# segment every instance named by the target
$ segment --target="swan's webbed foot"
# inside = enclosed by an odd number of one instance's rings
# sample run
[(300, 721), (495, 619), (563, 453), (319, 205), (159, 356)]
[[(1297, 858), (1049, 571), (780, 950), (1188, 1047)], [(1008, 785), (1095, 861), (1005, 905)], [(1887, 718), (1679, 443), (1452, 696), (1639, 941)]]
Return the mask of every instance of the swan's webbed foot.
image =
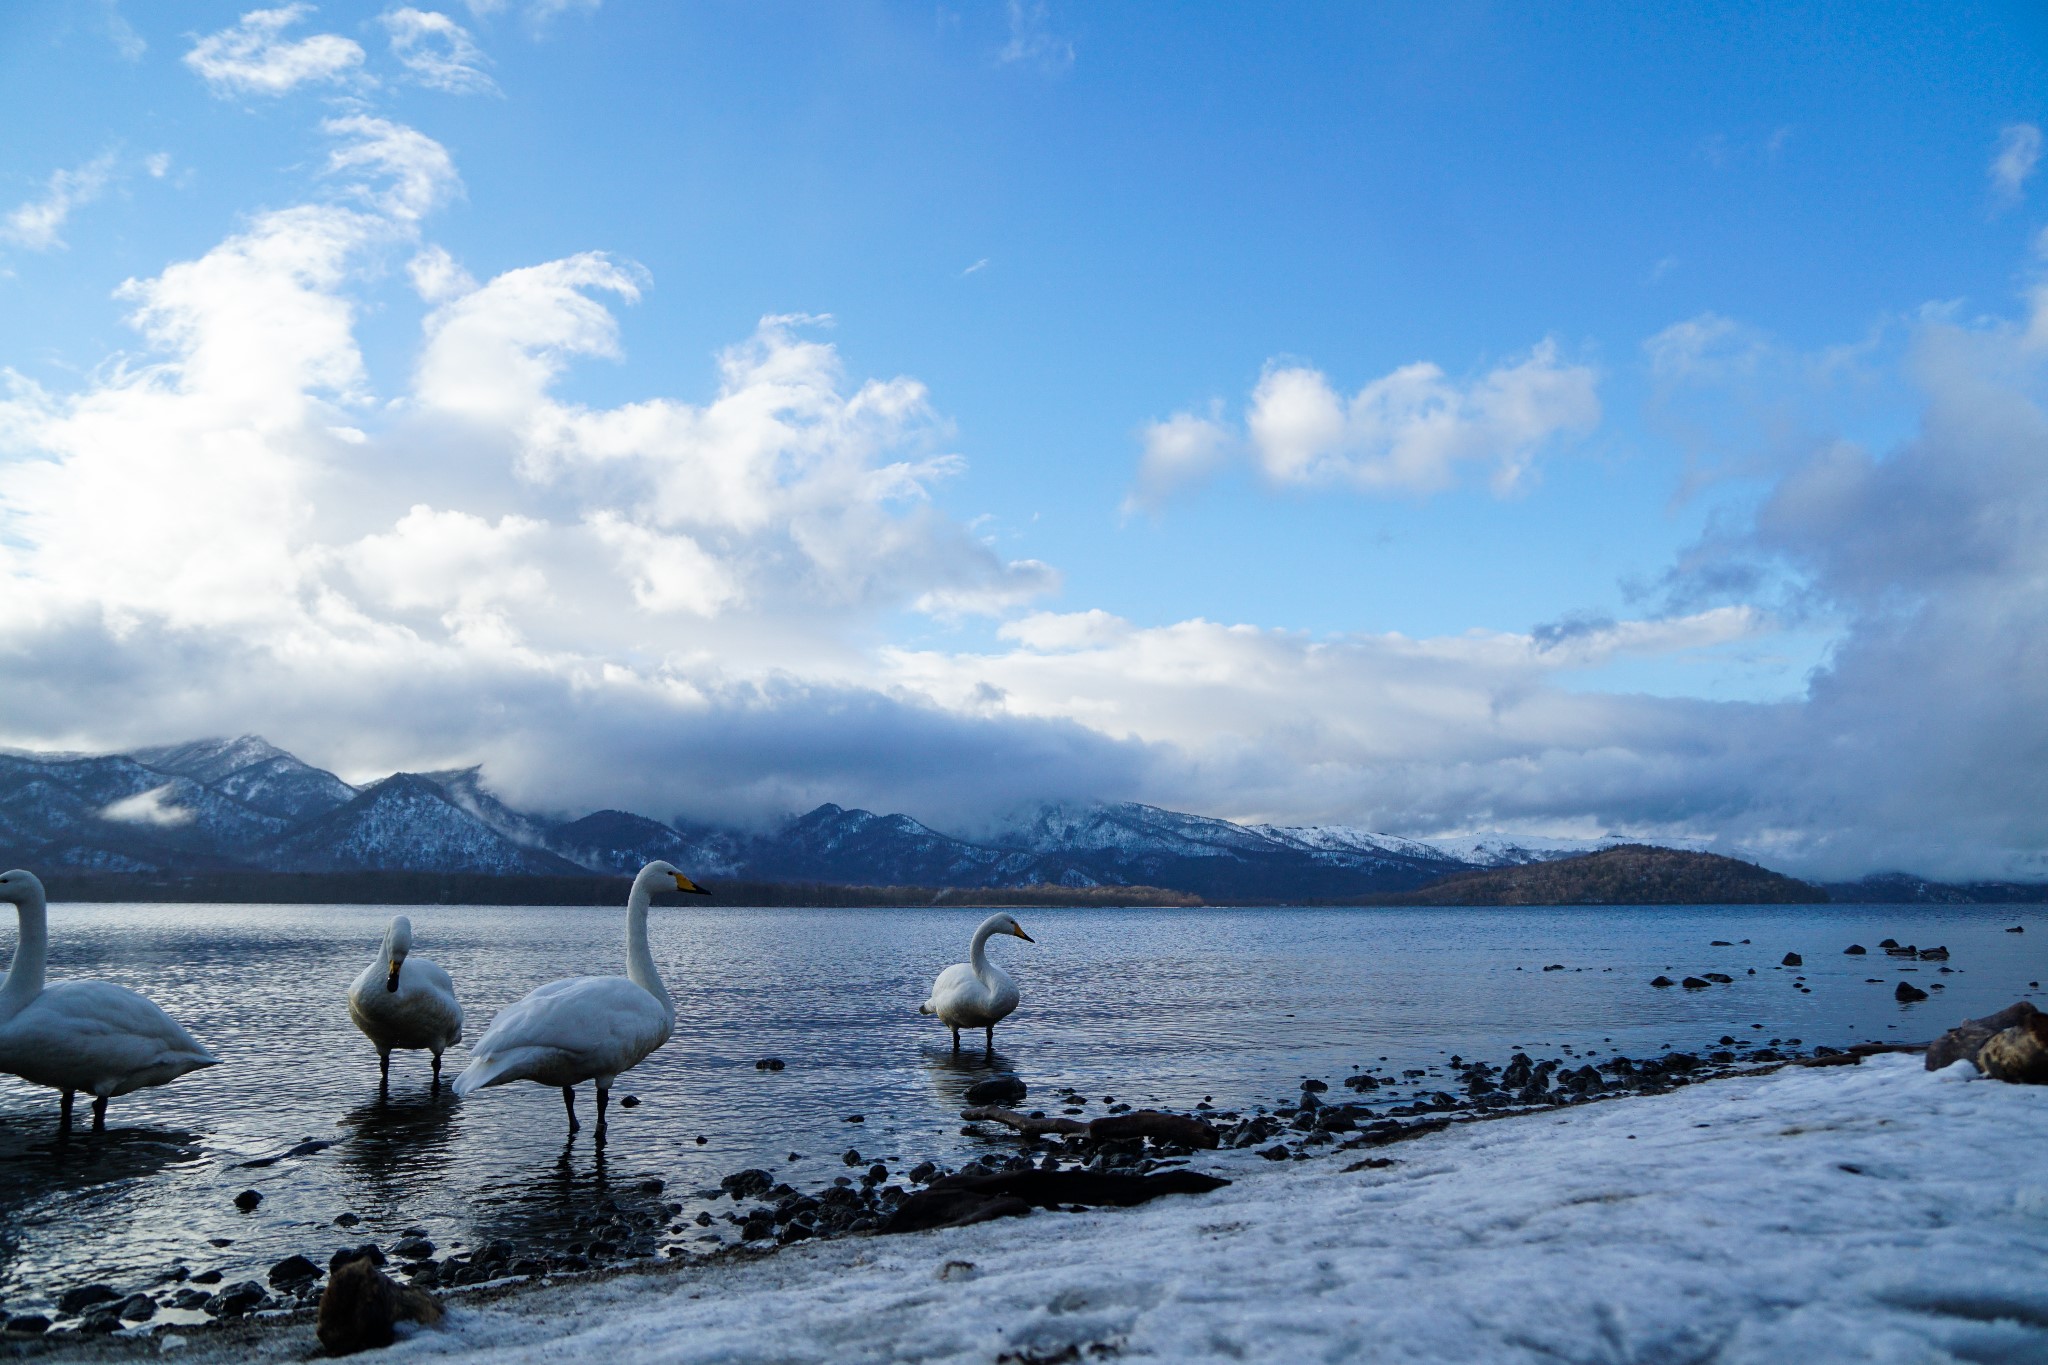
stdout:
[(569, 1132), (571, 1136), (581, 1130), (575, 1112), (575, 1093), (573, 1087), (565, 1086), (561, 1088), (568, 1117)]
[(68, 1137), (72, 1131), (75, 1092), (67, 1089), (61, 1092), (60, 1113), (60, 1137)]
[(108, 1101), (108, 1096), (96, 1096), (92, 1105), (92, 1112), (93, 1116), (92, 1131), (97, 1132), (105, 1132), (105, 1118)]

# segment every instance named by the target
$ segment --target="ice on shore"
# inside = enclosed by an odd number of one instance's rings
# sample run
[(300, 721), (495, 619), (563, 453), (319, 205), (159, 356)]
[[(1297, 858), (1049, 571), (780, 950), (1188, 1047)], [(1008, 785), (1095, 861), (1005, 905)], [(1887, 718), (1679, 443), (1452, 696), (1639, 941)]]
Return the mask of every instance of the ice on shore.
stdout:
[(1276, 1167), (1238, 1153), (1203, 1159), (1238, 1182), (1210, 1196), (1170, 1198), (1139, 1209), (1029, 1218), (936, 1233), (806, 1245), (761, 1261), (549, 1289), (452, 1313), (449, 1328), (403, 1341), (388, 1357), (508, 1361), (663, 1362), (1100, 1360), (1588, 1362), (2048, 1361), (2048, 1090), (1925, 1073), (1916, 1056), (1880, 1056), (1854, 1068), (1786, 1071), (1518, 1118), (1472, 1124), (1374, 1152), (1397, 1164), (1346, 1173), (1349, 1155)]

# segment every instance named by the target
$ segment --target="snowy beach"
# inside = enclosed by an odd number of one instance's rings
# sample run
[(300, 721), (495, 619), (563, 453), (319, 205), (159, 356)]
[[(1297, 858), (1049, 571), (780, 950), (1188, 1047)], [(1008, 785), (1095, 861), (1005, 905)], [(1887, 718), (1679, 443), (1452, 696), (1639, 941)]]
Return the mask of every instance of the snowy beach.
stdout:
[[(1967, 1065), (1929, 1074), (1915, 1055), (1877, 1055), (1854, 1067), (1784, 1070), (1496, 1121), (1469, 1123), (1376, 1153), (1393, 1164), (1352, 1169), (1354, 1154), (1274, 1165), (1246, 1153), (1211, 1154), (1198, 1163), (1236, 1182), (1210, 1196), (1169, 1198), (1134, 1210), (1036, 1216), (932, 1233), (805, 1244), (756, 1260), (707, 1263), (451, 1302), (446, 1325), (402, 1339), (384, 1358), (519, 1361), (1042, 1361), (1099, 1359), (1518, 1361), (2037, 1361), (2048, 1358), (2048, 1150), (2040, 1142), (2048, 1090), (1977, 1080)], [(299, 1359), (316, 1350), (309, 1319), (191, 1332), (179, 1344), (143, 1339), (70, 1342), (65, 1357), (172, 1351), (187, 1359)]]

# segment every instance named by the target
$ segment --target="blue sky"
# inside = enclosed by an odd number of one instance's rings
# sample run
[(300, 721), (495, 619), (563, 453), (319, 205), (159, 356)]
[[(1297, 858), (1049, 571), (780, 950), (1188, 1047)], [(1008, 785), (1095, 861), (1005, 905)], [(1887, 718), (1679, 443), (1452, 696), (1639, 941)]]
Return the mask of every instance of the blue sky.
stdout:
[[(524, 798), (763, 818), (815, 798), (888, 805), (958, 828), (1038, 798), (1133, 798), (1236, 817), (1357, 822), (1419, 835), (1494, 828), (1682, 833), (1826, 871), (1865, 866), (1912, 830), (1924, 865), (2026, 871), (2048, 841), (2033, 767), (1932, 835), (1911, 810), (1844, 808), (1845, 789), (1957, 782), (2028, 695), (1989, 663), (1937, 699), (1885, 693), (1905, 639), (1950, 661), (2032, 619), (2031, 560), (2007, 544), (1965, 584), (1940, 565), (1840, 553), (1901, 504), (1953, 512), (1915, 543), (1948, 545), (2041, 494), (2032, 430), (1950, 433), (1929, 419), (1989, 383), (2036, 417), (2037, 179), (2048, 21), (2030, 7), (1241, 6), (500, 4), (449, 7), (19, 4), (0, 16), (0, 362), (21, 378), (0, 426), (0, 565), (17, 589), (6, 743), (92, 747), (249, 728), (350, 772), (479, 760)], [(1937, 704), (1988, 726), (1788, 798), (1836, 753)], [(96, 518), (109, 489), (144, 490), (188, 533), (87, 573)], [(748, 350), (723, 421), (718, 355)], [(797, 373), (800, 416), (772, 422), (778, 384)]]

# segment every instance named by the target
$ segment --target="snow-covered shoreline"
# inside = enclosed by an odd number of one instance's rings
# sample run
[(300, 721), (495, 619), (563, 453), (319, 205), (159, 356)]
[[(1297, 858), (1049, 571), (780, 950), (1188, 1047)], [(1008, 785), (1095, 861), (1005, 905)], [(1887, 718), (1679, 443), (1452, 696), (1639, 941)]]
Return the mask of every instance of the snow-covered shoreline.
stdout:
[[(496, 1361), (799, 1361), (1198, 1360), (1627, 1361), (2048, 1361), (2048, 1145), (2048, 1089), (1963, 1080), (1968, 1066), (1930, 1075), (1917, 1057), (1888, 1055), (1851, 1067), (1785, 1070), (1491, 1122), (1465, 1124), (1384, 1150), (1393, 1165), (1346, 1170), (1350, 1157), (1272, 1165), (1246, 1153), (1216, 1153), (1200, 1163), (1237, 1181), (1210, 1196), (1171, 1198), (1133, 1210), (1051, 1214), (932, 1233), (805, 1244), (759, 1260), (710, 1263), (452, 1303), (446, 1327), (399, 1342), (383, 1358)], [(304, 1323), (195, 1333), (178, 1353), (188, 1359), (303, 1359), (313, 1341)], [(124, 1352), (115, 1342), (76, 1343), (82, 1353)]]

